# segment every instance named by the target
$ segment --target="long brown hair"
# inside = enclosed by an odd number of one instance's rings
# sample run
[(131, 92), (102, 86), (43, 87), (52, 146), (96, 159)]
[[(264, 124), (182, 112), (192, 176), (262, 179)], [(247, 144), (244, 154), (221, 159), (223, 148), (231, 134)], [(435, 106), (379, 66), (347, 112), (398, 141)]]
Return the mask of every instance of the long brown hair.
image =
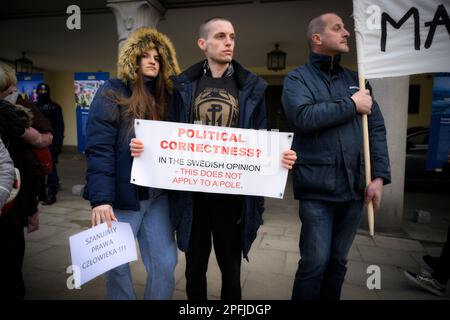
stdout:
[[(124, 107), (122, 111), (122, 117), (126, 119), (164, 120), (167, 108), (167, 96), (168, 94), (162, 74), (164, 73), (165, 65), (161, 58), (159, 61), (160, 66), (158, 74), (153, 80), (152, 88), (153, 87), (152, 93), (146, 86), (144, 75), (138, 67), (136, 71), (137, 79), (130, 84), (132, 93), (130, 97), (127, 98), (119, 95), (115, 92), (109, 92), (108, 94), (113, 101), (117, 104)], [(130, 121), (129, 133), (131, 133), (134, 123)], [(140, 64), (141, 57), (137, 57), (137, 65), (139, 66)]]

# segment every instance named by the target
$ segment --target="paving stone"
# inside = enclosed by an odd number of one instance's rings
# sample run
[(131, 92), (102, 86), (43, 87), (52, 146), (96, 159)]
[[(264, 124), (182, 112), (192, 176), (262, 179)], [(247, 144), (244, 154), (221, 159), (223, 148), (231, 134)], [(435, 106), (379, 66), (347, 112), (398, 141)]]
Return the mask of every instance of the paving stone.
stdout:
[(207, 293), (209, 296), (216, 297), (218, 300), (220, 297), (222, 285), (222, 281), (220, 269), (218, 273), (211, 270), (214, 270), (209, 268), (208, 267), (207, 276)]
[(411, 251), (416, 251), (423, 252), (424, 250), (423, 246), (421, 245), (419, 241), (406, 239), (396, 238), (381, 236), (375, 236), (374, 241), (377, 247), (387, 248), (400, 250)]
[(432, 256), (437, 257), (441, 255), (442, 249), (444, 247), (438, 246), (427, 246), (426, 248), (425, 246), (426, 255), (427, 253)]
[(353, 285), (346, 283), (344, 283), (342, 288), (341, 295), (341, 299), (344, 300), (377, 300), (378, 298), (376, 291), (377, 290), (370, 290), (365, 286), (359, 286)]
[(377, 293), (381, 300), (449, 300), (450, 298), (448, 295), (441, 297), (435, 295), (424, 290), (419, 287), (411, 285), (405, 283), (403, 287), (393, 290), (379, 290)]
[(75, 209), (74, 211), (70, 212), (65, 215), (66, 216), (71, 219), (78, 219), (90, 221), (92, 213), (91, 210), (85, 210)]
[(287, 213), (279, 214), (274, 214), (276, 213), (268, 215), (270, 214), (263, 215), (264, 223), (264, 225), (270, 226), (285, 227), (296, 225), (299, 225), (299, 219), (291, 214), (285, 214)]
[(298, 241), (300, 237), (300, 225), (293, 227), (287, 227), (285, 232), (284, 235), (284, 236), (294, 238)]
[(244, 300), (288, 300), (291, 298), (293, 282), (293, 277), (283, 275), (257, 272), (249, 272), (248, 276), (242, 291), (242, 296)]
[(276, 214), (280, 214), (288, 212), (294, 212), (297, 217), (298, 217), (298, 204), (299, 204), (298, 200), (296, 200), (292, 198), (288, 199), (287, 195), (292, 192), (291, 188), (288, 189), (290, 190), (286, 190), (285, 197), (285, 199), (265, 198), (265, 205), (266, 211), (264, 212), (275, 212)]
[(173, 295), (172, 300), (187, 300), (187, 295), (185, 291), (186, 290), (175, 290)]
[(350, 285), (357, 286), (362, 286), (366, 287), (366, 283), (367, 279), (370, 276), (365, 272), (367, 271), (367, 267), (371, 265), (371, 264), (366, 262), (352, 261), (348, 261), (347, 266), (347, 272), (345, 278), (345, 282)]
[(45, 225), (54, 225), (56, 221), (57, 222), (62, 223), (66, 222), (67, 218), (66, 217), (50, 213), (39, 212), (39, 224), (40, 226)]
[(138, 284), (134, 284), (134, 287), (137, 301), (138, 300), (143, 300), (144, 298), (145, 289), (145, 285)]
[(66, 282), (69, 275), (63, 272), (57, 272), (46, 270), (40, 270), (35, 268), (24, 266), (23, 271), (23, 276), (26, 290), (26, 294), (25, 299), (31, 300), (38, 299), (46, 300), (51, 299), (60, 299), (63, 293), (67, 288)]
[(387, 290), (396, 289), (403, 286), (405, 281), (402, 268), (388, 265), (376, 264), (365, 262), (349, 261), (347, 265), (347, 272), (345, 280), (347, 284), (360, 286), (367, 287), (367, 281), (373, 273), (367, 273), (368, 266), (375, 265), (380, 268), (380, 282), (381, 290)]
[(354, 242), (352, 243), (360, 245), (358, 244), (369, 246), (375, 246), (375, 243), (373, 239), (368, 235), (363, 235), (357, 234), (355, 237)]
[[(241, 268), (241, 289), (244, 286), (250, 272), (251, 271), (245, 270)], [(246, 263), (246, 261), (244, 262), (243, 260), (243, 263)]]
[[(85, 162), (62, 156), (60, 164), (65, 163), (68, 168), (61, 169), (63, 188), (58, 195), (58, 201), (52, 206), (40, 206), (41, 229), (26, 236), (26, 250), (24, 268), (24, 273), (27, 289), (26, 299), (106, 299), (105, 274), (83, 285), (81, 290), (68, 290), (66, 282), (69, 274), (65, 273), (66, 267), (71, 264), (68, 243), (68, 236), (90, 227), (91, 210), (89, 202), (71, 194), (71, 185), (83, 183)], [(430, 202), (421, 194), (415, 194), (409, 199), (418, 204), (418, 196), (422, 196), (421, 203), (429, 202), (430, 206), (425, 208), (434, 214), (430, 225), (420, 225), (409, 222), (404, 222), (404, 229), (411, 238), (438, 243), (434, 246), (428, 243), (424, 246), (418, 242), (405, 239), (399, 239), (380, 234), (375, 236), (375, 241), (368, 236), (366, 230), (359, 229), (349, 254), (348, 270), (342, 292), (342, 299), (440, 299), (423, 290), (409, 284), (404, 277), (403, 268), (417, 272), (423, 264), (420, 257), (427, 252), (435, 256), (439, 256), (442, 248), (439, 244), (445, 242), (448, 222), (445, 216), (436, 222), (436, 210), (442, 210), (442, 195)], [(266, 210), (263, 215), (264, 223), (260, 228), (256, 239), (250, 252), (250, 264), (243, 259), (241, 270), (241, 281), (244, 299), (290, 299), (293, 282), (299, 259), (298, 242), (301, 225), (298, 215), (298, 201), (293, 199), (292, 185), (290, 180), (283, 200), (267, 198), (265, 204)], [(212, 300), (220, 299), (221, 275), (212, 249), (208, 271), (208, 298)], [(175, 276), (176, 289), (172, 298), (186, 300), (185, 285), (185, 255), (179, 250)], [(133, 279), (138, 299), (142, 299), (146, 280), (146, 272), (138, 249), (139, 261), (131, 263)], [(367, 265), (377, 264), (381, 269), (381, 290), (368, 290), (366, 286), (368, 276)], [(445, 299), (450, 299), (448, 289)], [(411, 206), (410, 201), (405, 200), (406, 205)]]
[(289, 252), (298, 252), (299, 250), (298, 243), (295, 239), (287, 237), (281, 236), (275, 236), (267, 235), (265, 236), (264, 236), (261, 242), (258, 247), (260, 249), (275, 250), (279, 250)]
[(403, 221), (402, 229), (412, 238), (421, 241), (427, 241), (432, 242), (445, 243), (446, 240), (447, 228), (448, 223), (444, 223), (440, 225), (432, 224), (420, 224), (416, 223), (406, 220)]
[[(217, 272), (213, 272), (208, 269), (207, 274), (207, 292), (208, 296), (212, 296), (215, 300), (219, 297), (220, 297), (221, 286), (222, 280), (221, 282), (221, 277)], [(185, 293), (186, 287), (186, 279), (187, 278), (183, 277), (177, 282), (176, 281), (175, 289), (179, 291), (184, 291)]]
[(91, 208), (89, 201), (85, 200), (84, 201), (82, 197), (74, 199), (72, 197), (70, 200), (60, 201), (58, 200), (57, 202), (58, 206), (64, 208), (81, 210), (85, 210), (89, 211)]
[[(130, 262), (130, 267), (132, 274), (133, 283), (145, 286), (147, 281), (147, 272), (145, 266), (142, 261), (142, 258), (140, 258), (140, 251), (137, 243), (137, 250), (139, 253), (139, 257), (137, 261)], [(174, 271), (175, 284), (182, 278), (184, 278), (185, 262), (184, 253), (178, 250), (178, 258), (177, 256), (178, 261)]]
[(285, 268), (286, 260), (286, 252), (281, 251), (269, 250), (265, 250), (259, 249), (250, 251), (249, 256), (249, 264), (244, 260), (242, 265), (245, 270), (252, 271), (258, 271), (263, 272), (283, 274)]
[[(221, 285), (221, 272), (217, 264), (215, 254), (212, 248), (208, 264), (208, 269), (206, 274), (207, 280), (207, 291), (208, 295), (216, 298), (220, 297)], [(175, 287), (176, 290), (185, 291), (186, 287), (186, 279), (184, 275), (185, 267), (182, 268), (177, 266), (176, 269), (176, 273), (179, 273), (176, 280)]]
[(45, 250), (49, 249), (51, 246), (51, 245), (39, 242), (34, 242), (30, 241), (26, 243), (25, 252), (25, 257), (29, 258), (34, 256)]
[(364, 261), (373, 264), (380, 264), (387, 265), (398, 266), (406, 268), (417, 268), (418, 266), (414, 259), (410, 256), (408, 252), (400, 250), (367, 246), (361, 245), (357, 245), (359, 251)]
[(102, 275), (82, 285), (80, 289), (75, 289), (69, 290), (71, 289), (66, 288), (62, 292), (60, 296), (61, 299), (72, 300), (106, 300), (107, 297), (106, 292), (106, 275)]
[(147, 281), (147, 272), (143, 263), (141, 259), (137, 261), (130, 262), (130, 268), (132, 275), (133, 283), (138, 284), (145, 286)]
[(65, 217), (61, 219), (49, 219), (47, 223), (48, 225), (52, 225), (67, 228), (75, 229), (79, 229), (79, 232), (91, 228), (91, 220), (89, 219), (82, 219), (75, 217)]
[(285, 231), (286, 228), (273, 226), (262, 225), (258, 230), (258, 235), (263, 235), (267, 234), (272, 235), (284, 235)]
[(358, 245), (353, 244), (349, 251), (349, 253), (347, 257), (348, 260), (362, 261), (362, 257), (357, 246)]
[(287, 252), (286, 255), (286, 262), (285, 267), (283, 271), (283, 274), (289, 276), (294, 277), (298, 267), (298, 263), (300, 258), (300, 254), (298, 253)]
[(45, 225), (41, 225), (39, 229), (34, 232), (27, 234), (26, 232), (25, 237), (25, 238), (27, 242), (40, 242), (44, 240), (54, 236), (60, 233), (62, 233), (67, 229), (63, 227)]
[(62, 215), (75, 211), (76, 210), (72, 208), (68, 208), (60, 207), (55, 205), (51, 205), (47, 206), (39, 205), (39, 212), (46, 213)]
[(185, 268), (186, 264), (185, 260), (179, 260), (176, 266), (175, 271), (175, 283), (177, 283), (183, 278), (185, 278)]
[(405, 281), (404, 274), (403, 276), (404, 269), (400, 267), (395, 267), (387, 265), (379, 265), (381, 273), (381, 288), (380, 292), (384, 290), (395, 290), (404, 286)]
[(71, 218), (69, 221), (69, 222), (62, 224), (54, 224), (56, 225), (68, 227), (79, 228), (83, 230), (86, 230), (92, 227), (91, 221), (90, 217), (89, 219)]
[(177, 282), (176, 280), (175, 286), (175, 290), (185, 291), (186, 289), (186, 279), (185, 277), (181, 277)]
[(68, 246), (59, 245), (57, 246), (53, 246), (48, 249), (43, 251), (38, 254), (31, 257), (26, 257), (24, 261), (24, 267), (30, 267), (41, 270), (51, 272), (61, 273), (66, 272), (67, 267), (71, 265), (71, 260), (69, 248)]
[[(410, 252), (410, 254), (411, 256), (420, 267), (420, 269), (425, 268), (429, 269), (429, 268), (422, 258), (428, 252)], [(410, 270), (414, 272), (419, 272), (419, 269), (415, 270)]]
[(84, 231), (82, 229), (76, 228), (65, 228), (64, 231), (58, 233), (51, 237), (48, 237), (41, 240), (42, 243), (52, 245), (58, 246), (59, 245), (63, 245), (67, 246), (69, 251), (70, 251), (70, 242), (69, 237)]

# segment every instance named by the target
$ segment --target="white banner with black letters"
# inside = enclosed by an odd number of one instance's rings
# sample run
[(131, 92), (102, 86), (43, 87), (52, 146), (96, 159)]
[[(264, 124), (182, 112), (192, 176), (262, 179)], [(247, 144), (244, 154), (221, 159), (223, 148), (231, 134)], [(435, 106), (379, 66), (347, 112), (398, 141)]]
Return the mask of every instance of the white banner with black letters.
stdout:
[(358, 66), (359, 74), (367, 79), (389, 77), (432, 72), (450, 72), (450, 0), (397, 0), (393, 1), (381, 0), (353, 0), (356, 39), (358, 52)]

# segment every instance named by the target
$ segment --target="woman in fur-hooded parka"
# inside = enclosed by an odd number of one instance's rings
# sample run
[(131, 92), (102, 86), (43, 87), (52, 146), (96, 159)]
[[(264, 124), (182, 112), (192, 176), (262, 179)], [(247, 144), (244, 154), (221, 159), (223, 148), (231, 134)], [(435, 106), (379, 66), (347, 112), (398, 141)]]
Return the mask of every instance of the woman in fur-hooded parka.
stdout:
[[(174, 288), (173, 274), (177, 257), (176, 247), (170, 222), (169, 215), (167, 192), (163, 190), (141, 187), (130, 183), (132, 159), (129, 147), (130, 140), (135, 137), (133, 124), (135, 119), (165, 120), (173, 86), (169, 78), (180, 73), (174, 48), (168, 37), (154, 29), (148, 28), (140, 28), (131, 34), (120, 51), (118, 65), (118, 78), (109, 80), (99, 89), (91, 105), (86, 130), (87, 181), (84, 196), (90, 201), (92, 208), (92, 224), (96, 225), (103, 222), (109, 223), (114, 220), (130, 223), (135, 236), (138, 236), (142, 258), (148, 273), (144, 299), (170, 299)], [(132, 286), (129, 268), (127, 263), (107, 273), (107, 294), (109, 299), (134, 299), (135, 295)]]

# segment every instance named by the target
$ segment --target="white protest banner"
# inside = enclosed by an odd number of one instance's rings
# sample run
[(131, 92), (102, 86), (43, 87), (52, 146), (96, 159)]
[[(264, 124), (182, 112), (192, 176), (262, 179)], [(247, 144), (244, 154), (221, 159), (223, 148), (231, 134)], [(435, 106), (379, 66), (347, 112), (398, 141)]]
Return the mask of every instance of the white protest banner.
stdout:
[(449, 16), (450, 0), (353, 0), (356, 38), (358, 57), (358, 68), (359, 74), (367, 79), (389, 77), (432, 72), (450, 72), (450, 20)]
[(128, 262), (137, 260), (137, 255), (135, 239), (131, 227), (129, 223), (113, 222), (111, 229), (108, 229), (106, 223), (101, 224), (72, 236), (69, 238), (72, 262), (72, 269), (74, 273), (75, 286), (77, 287), (106, 272), (116, 267)]
[(219, 193), (253, 195), (282, 198), (284, 194), (288, 170), (282, 167), (281, 159), (283, 151), (290, 149), (292, 142), (293, 134), (273, 131), (241, 129), (193, 124), (187, 124), (146, 120), (135, 120), (135, 127), (136, 137), (144, 142), (144, 151), (139, 158), (134, 158), (131, 175), (131, 182), (138, 185), (165, 189)]

